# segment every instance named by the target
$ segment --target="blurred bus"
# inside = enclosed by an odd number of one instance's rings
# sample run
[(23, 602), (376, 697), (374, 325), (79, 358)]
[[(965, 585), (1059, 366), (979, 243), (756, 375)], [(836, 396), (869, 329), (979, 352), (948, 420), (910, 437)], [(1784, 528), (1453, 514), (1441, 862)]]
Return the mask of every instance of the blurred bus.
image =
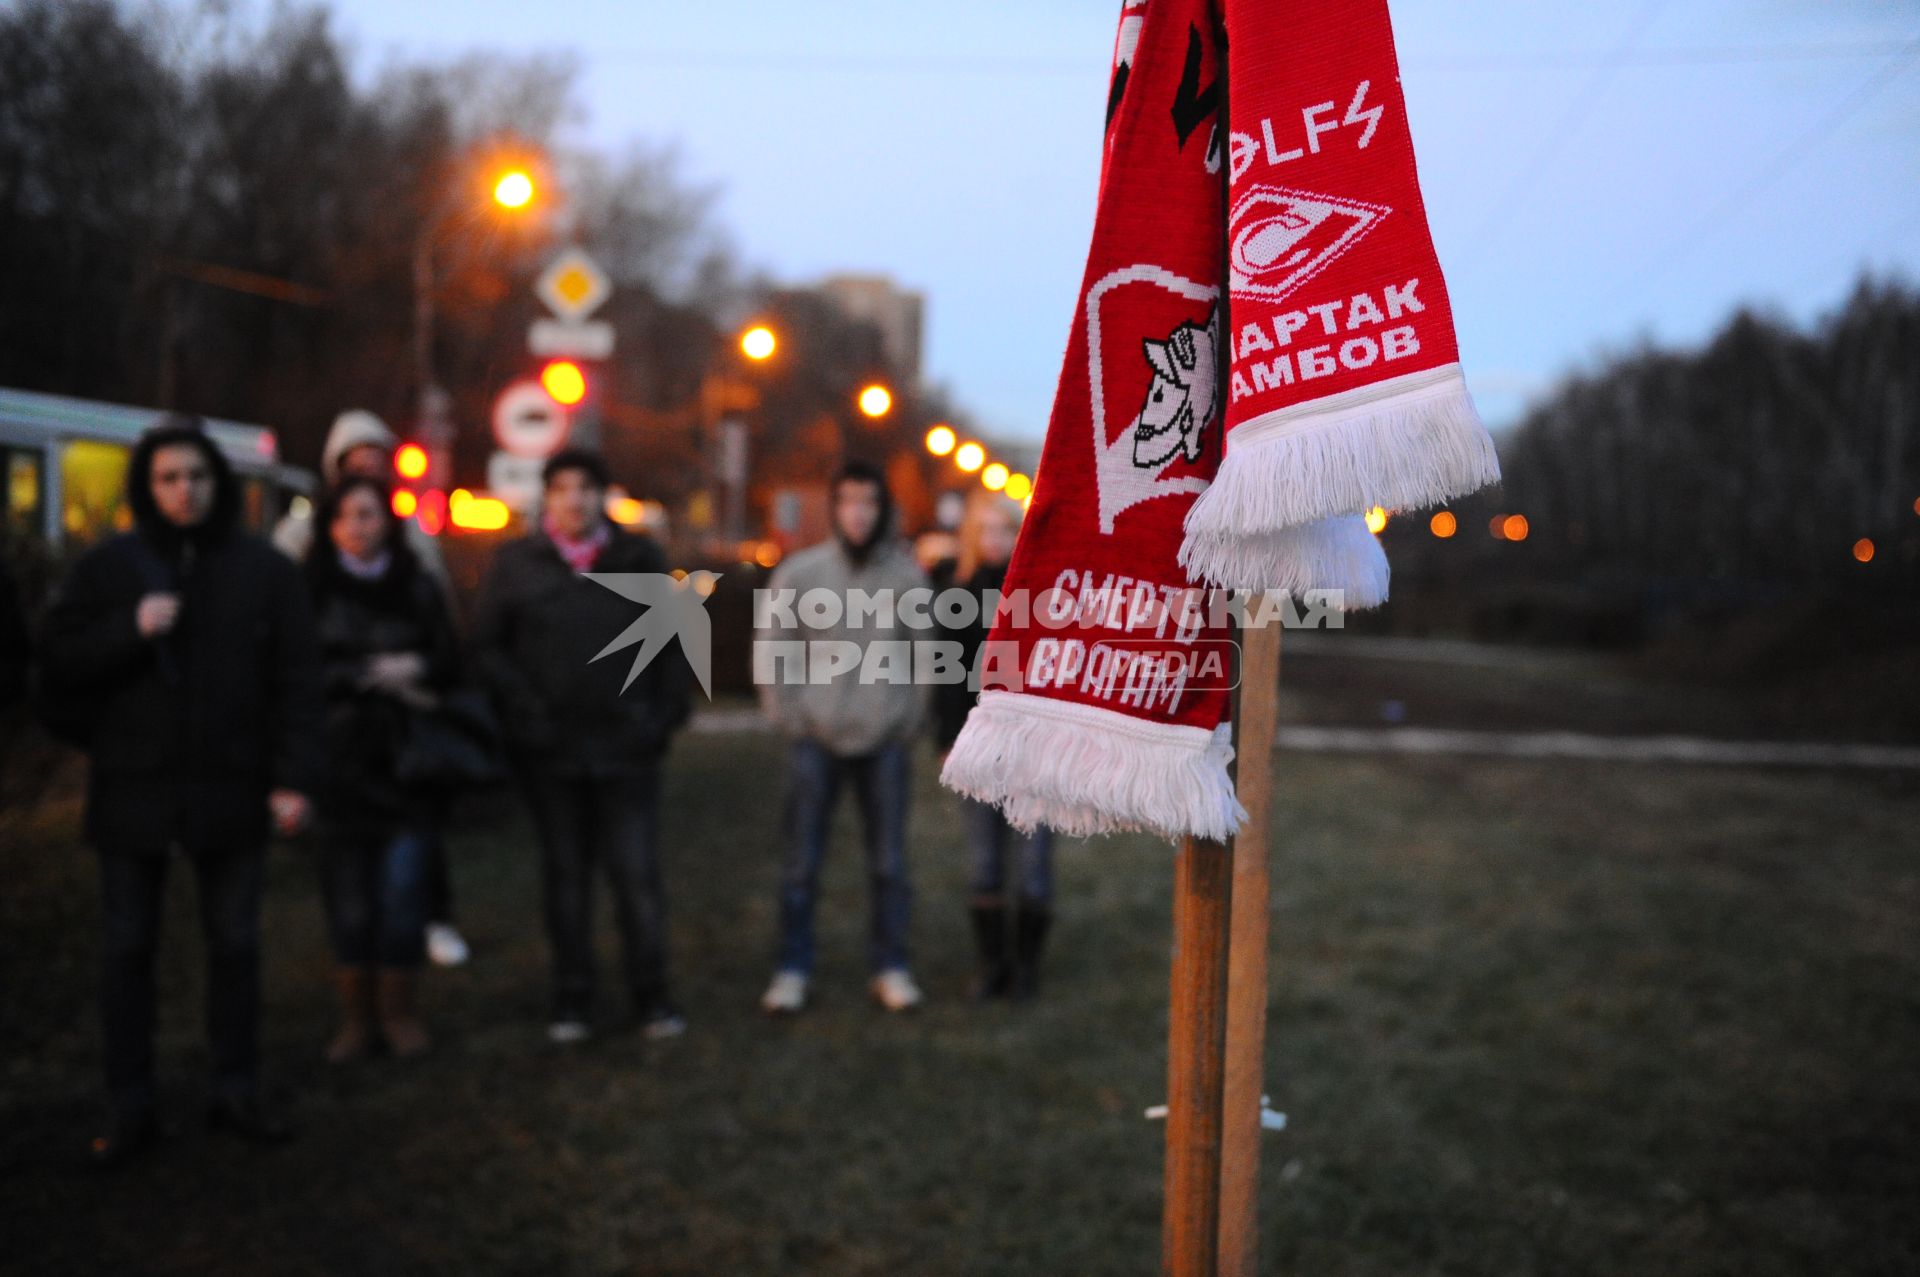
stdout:
[[(57, 563), (105, 536), (131, 527), (131, 512), (125, 502), (125, 475), (133, 446), (142, 432), (164, 415), (162, 411), (0, 388), (0, 530), (9, 557)], [(269, 428), (206, 418), (207, 432), (232, 465), (241, 487), (241, 525), (264, 536), (292, 500), (312, 498), (317, 483), (311, 472), (280, 462), (276, 434)]]

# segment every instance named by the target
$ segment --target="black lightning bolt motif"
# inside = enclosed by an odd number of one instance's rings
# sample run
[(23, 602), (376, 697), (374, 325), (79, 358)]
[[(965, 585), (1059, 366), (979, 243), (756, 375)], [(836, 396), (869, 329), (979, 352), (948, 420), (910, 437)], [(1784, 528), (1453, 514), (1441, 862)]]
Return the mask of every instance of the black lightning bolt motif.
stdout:
[(1172, 109), (1173, 124), (1182, 149), (1193, 132), (1206, 118), (1217, 110), (1219, 99), (1219, 83), (1217, 78), (1203, 89), (1200, 85), (1200, 69), (1203, 51), (1201, 36), (1196, 26), (1190, 25), (1188, 43), (1182, 77), (1177, 89)]

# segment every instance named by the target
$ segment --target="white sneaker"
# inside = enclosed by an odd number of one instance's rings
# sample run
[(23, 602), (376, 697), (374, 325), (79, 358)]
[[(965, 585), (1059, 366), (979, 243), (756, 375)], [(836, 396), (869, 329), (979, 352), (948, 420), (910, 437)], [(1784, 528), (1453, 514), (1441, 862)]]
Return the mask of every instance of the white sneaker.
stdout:
[(642, 1016), (641, 1029), (644, 1037), (654, 1042), (681, 1036), (687, 1031), (688, 1024), (683, 1014), (672, 1003), (663, 1001), (652, 1008)]
[(923, 1003), (923, 993), (906, 970), (902, 968), (893, 968), (881, 972), (870, 981), (869, 990), (876, 1001), (889, 1012), (902, 1012), (913, 1009)]
[(564, 1045), (576, 1044), (587, 1040), (591, 1035), (591, 1029), (585, 1022), (577, 1020), (563, 1020), (550, 1023), (547, 1032), (549, 1040), (555, 1044)]
[(442, 967), (457, 967), (465, 964), (470, 958), (470, 947), (456, 927), (449, 923), (429, 923), (426, 929), (426, 947), (429, 958), (436, 965)]
[(760, 1001), (761, 1009), (769, 1014), (793, 1014), (799, 1012), (805, 1005), (810, 977), (798, 971), (782, 970), (775, 973)]

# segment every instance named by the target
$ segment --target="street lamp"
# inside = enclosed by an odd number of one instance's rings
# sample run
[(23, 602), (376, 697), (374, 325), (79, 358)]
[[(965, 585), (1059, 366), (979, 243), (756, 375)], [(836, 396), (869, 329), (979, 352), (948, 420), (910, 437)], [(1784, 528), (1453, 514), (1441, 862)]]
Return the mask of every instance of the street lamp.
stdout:
[(971, 474), (980, 469), (985, 463), (985, 450), (979, 443), (970, 441), (959, 445), (954, 454), (955, 464), (964, 472)]
[(988, 491), (998, 492), (1006, 488), (1010, 477), (1010, 470), (1001, 462), (994, 462), (985, 466), (981, 474), (981, 482)]
[[(416, 233), (413, 249), (412, 278), (414, 296), (413, 335), (415, 374), (420, 390), (418, 433), (432, 460), (432, 468), (442, 472), (447, 467), (453, 432), (450, 397), (439, 383), (433, 364), (434, 331), (436, 326), (434, 253), (436, 242), (444, 236), (462, 206), (471, 201), (474, 192), (463, 184), (474, 176), (470, 167), (461, 184), (444, 190)], [(536, 194), (535, 183), (526, 168), (514, 167), (501, 172), (492, 183), (491, 198), (497, 206), (518, 213), (532, 205)], [(444, 483), (449, 476), (438, 471), (431, 476), (435, 483)]]
[(496, 203), (508, 209), (521, 209), (531, 203), (537, 191), (532, 178), (525, 170), (516, 168), (505, 171), (493, 186), (493, 197)]
[(1015, 472), (1008, 476), (1003, 491), (1006, 496), (1017, 501), (1024, 501), (1031, 495), (1033, 488), (1031, 480), (1026, 474)]
[[(716, 482), (725, 488), (725, 503), (720, 530), (736, 547), (746, 539), (747, 491), (750, 475), (750, 435), (746, 421), (733, 414), (752, 410), (759, 399), (752, 383), (733, 375), (736, 367), (728, 360), (709, 361), (700, 381), (697, 426), (701, 436), (704, 459), (704, 482), (710, 485)], [(779, 336), (769, 324), (756, 323), (740, 331), (734, 342), (739, 352), (748, 362), (764, 363), (774, 355), (779, 345)], [(704, 537), (713, 535), (710, 519), (703, 519), (695, 525)]]
[(858, 405), (861, 412), (870, 418), (877, 419), (886, 415), (891, 410), (893, 398), (891, 393), (883, 384), (873, 383), (861, 390), (858, 397)]
[(764, 361), (773, 355), (777, 347), (777, 338), (772, 329), (764, 325), (757, 325), (747, 329), (740, 337), (740, 349), (748, 358), (757, 362)]
[(943, 457), (952, 453), (957, 443), (956, 432), (947, 424), (937, 424), (929, 429), (925, 437), (925, 446), (930, 455), (937, 457)]

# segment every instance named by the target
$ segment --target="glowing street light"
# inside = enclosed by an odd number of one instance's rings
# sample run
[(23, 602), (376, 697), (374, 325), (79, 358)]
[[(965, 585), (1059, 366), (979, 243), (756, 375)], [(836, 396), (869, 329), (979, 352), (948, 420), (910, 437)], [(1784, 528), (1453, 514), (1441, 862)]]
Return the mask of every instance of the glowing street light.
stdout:
[(1017, 501), (1027, 501), (1033, 490), (1032, 481), (1026, 474), (1015, 472), (1008, 476), (1003, 490), (1006, 496)]
[(1388, 516), (1384, 508), (1376, 505), (1369, 510), (1365, 516), (1366, 525), (1369, 531), (1376, 535), (1382, 532), (1388, 522)]
[(928, 452), (935, 457), (944, 457), (953, 452), (957, 443), (956, 432), (947, 424), (938, 424), (929, 429), (925, 437), (925, 445)]
[(1518, 514), (1513, 514), (1506, 517), (1502, 524), (1502, 535), (1505, 540), (1516, 542), (1522, 541), (1526, 539), (1530, 530), (1528, 521), (1524, 515)]
[(505, 208), (517, 210), (529, 206), (535, 195), (535, 185), (530, 175), (523, 169), (511, 169), (501, 175), (493, 187), (493, 197), (496, 203)]
[(1450, 511), (1442, 510), (1434, 514), (1430, 521), (1430, 530), (1435, 537), (1444, 539), (1452, 537), (1457, 530), (1457, 517)]
[(981, 481), (986, 490), (998, 492), (1005, 488), (1010, 476), (1009, 468), (999, 462), (987, 464), (981, 474)]
[(858, 403), (860, 411), (870, 418), (877, 419), (886, 415), (892, 407), (893, 398), (889, 390), (883, 385), (875, 383), (867, 386), (859, 392)]
[(954, 454), (955, 463), (962, 471), (970, 474), (980, 469), (985, 463), (986, 456), (984, 448), (979, 443), (970, 441), (959, 445)]
[(1861, 538), (1855, 542), (1852, 548), (1853, 557), (1860, 563), (1870, 562), (1874, 556), (1875, 548), (1873, 541), (1868, 538)]
[(748, 358), (757, 362), (766, 360), (773, 355), (777, 347), (777, 338), (772, 329), (764, 325), (757, 325), (747, 329), (740, 337), (740, 349)]

